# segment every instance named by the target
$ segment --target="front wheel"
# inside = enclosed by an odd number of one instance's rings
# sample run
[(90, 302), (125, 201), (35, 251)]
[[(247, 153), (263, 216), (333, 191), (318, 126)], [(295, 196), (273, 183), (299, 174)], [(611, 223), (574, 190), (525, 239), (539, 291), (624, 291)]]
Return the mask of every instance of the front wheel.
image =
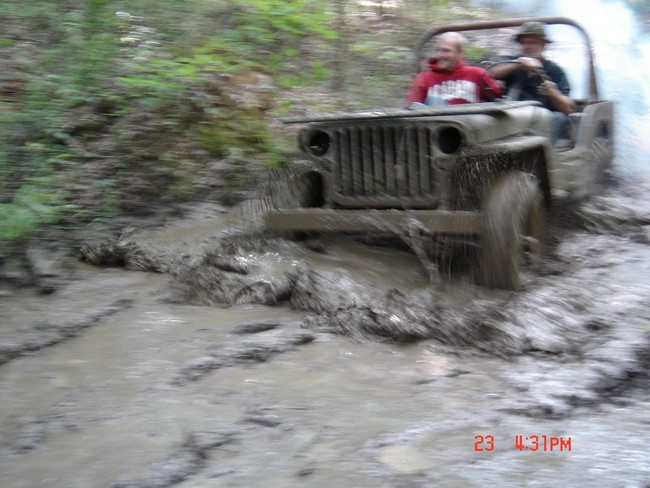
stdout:
[(531, 174), (516, 171), (505, 175), (491, 187), (484, 203), (483, 212), (482, 246), (477, 281), (488, 288), (517, 289), (521, 286), (521, 272), (541, 260), (543, 239), (545, 232), (545, 214), (543, 197), (537, 179)]

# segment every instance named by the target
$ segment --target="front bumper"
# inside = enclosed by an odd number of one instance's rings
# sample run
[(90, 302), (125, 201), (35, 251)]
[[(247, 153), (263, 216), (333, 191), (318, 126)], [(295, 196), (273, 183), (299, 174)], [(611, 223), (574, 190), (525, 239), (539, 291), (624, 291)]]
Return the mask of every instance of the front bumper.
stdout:
[(267, 213), (266, 218), (267, 227), (272, 230), (293, 230), (331, 232), (404, 232), (415, 224), (419, 228), (434, 234), (457, 234), (464, 235), (481, 233), (481, 213), (468, 211), (420, 210), (345, 210), (310, 208), (292, 209), (274, 210)]

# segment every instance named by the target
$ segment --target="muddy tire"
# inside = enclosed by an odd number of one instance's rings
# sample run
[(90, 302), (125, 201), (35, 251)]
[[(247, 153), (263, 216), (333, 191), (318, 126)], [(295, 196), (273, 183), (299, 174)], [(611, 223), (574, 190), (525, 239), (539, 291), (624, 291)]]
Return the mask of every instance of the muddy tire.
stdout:
[(521, 275), (523, 271), (530, 270), (541, 261), (545, 228), (545, 213), (543, 196), (537, 180), (533, 175), (517, 171), (505, 175), (494, 184), (487, 195), (483, 207), (482, 245), (477, 279), (478, 283), (486, 287), (515, 290), (521, 286)]

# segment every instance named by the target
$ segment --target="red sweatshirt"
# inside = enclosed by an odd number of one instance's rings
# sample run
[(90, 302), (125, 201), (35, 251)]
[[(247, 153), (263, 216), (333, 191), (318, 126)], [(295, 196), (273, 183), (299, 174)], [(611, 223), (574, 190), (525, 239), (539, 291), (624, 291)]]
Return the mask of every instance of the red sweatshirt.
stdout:
[(431, 71), (422, 72), (417, 75), (410, 90), (407, 105), (416, 102), (424, 103), (428, 95), (437, 96), (451, 104), (459, 104), (490, 101), (503, 95), (505, 90), (502, 85), (494, 79), (482, 68), (467, 65), (465, 61), (461, 60), (453, 71), (444, 71), (437, 67), (437, 61), (434, 57), (428, 60)]

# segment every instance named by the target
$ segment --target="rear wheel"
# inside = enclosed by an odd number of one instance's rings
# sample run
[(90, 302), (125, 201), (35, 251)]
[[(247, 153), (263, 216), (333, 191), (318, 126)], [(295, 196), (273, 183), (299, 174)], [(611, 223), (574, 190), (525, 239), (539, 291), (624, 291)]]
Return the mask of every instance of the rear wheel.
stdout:
[(531, 174), (516, 171), (505, 175), (492, 186), (484, 203), (483, 212), (482, 246), (477, 281), (482, 285), (490, 288), (517, 289), (521, 286), (521, 275), (523, 271), (528, 270), (541, 261), (543, 242), (545, 231), (545, 214), (543, 197), (537, 179)]

